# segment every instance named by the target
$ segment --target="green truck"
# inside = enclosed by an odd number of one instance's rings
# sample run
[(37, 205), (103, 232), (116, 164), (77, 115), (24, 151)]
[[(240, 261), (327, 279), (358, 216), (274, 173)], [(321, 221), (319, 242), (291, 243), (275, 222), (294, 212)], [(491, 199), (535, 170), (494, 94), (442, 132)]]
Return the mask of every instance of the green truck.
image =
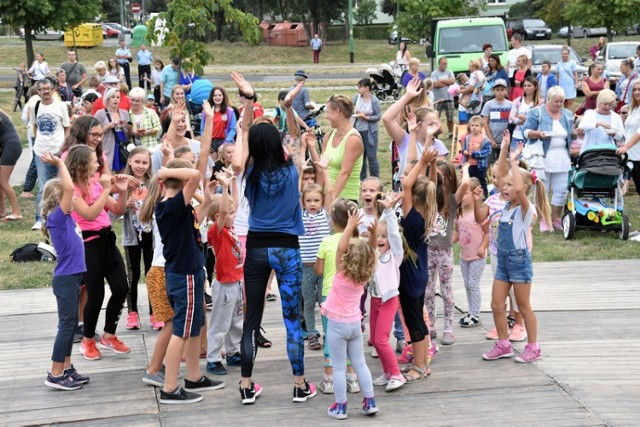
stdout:
[(431, 59), (431, 70), (437, 69), (438, 60), (442, 57), (448, 58), (448, 69), (457, 74), (469, 71), (468, 63), (471, 59), (478, 59), (483, 55), (482, 46), (486, 43), (490, 43), (493, 47), (493, 53), (500, 55), (502, 65), (506, 65), (507, 61), (509, 46), (506, 33), (504, 17), (449, 17), (445, 18), (433, 18), (430, 27), (430, 39), (431, 43), (426, 50), (427, 57)]

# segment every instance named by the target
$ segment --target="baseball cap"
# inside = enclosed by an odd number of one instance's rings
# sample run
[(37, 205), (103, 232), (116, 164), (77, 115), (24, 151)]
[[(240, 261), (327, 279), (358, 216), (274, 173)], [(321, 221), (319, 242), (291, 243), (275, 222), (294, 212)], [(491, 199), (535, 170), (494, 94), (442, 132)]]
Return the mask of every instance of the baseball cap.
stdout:
[(154, 95), (150, 94), (151, 95), (147, 95), (146, 100), (154, 100), (155, 102), (155, 98)]
[(105, 84), (109, 84), (120, 83), (119, 79), (117, 77), (110, 75), (106, 77), (103, 82)]
[(508, 86), (507, 82), (503, 79), (496, 79), (494, 82), (494, 87), (502, 86), (506, 88)]

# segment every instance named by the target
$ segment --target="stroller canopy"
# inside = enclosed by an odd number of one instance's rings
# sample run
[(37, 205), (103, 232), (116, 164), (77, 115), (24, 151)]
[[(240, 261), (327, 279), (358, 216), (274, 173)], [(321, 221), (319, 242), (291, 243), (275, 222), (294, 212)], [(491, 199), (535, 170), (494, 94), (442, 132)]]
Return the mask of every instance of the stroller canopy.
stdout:
[(585, 171), (602, 175), (619, 176), (625, 172), (628, 155), (626, 153), (622, 156), (616, 155), (616, 149), (609, 146), (593, 146), (583, 152), (580, 156), (576, 165), (576, 169), (580, 171)]

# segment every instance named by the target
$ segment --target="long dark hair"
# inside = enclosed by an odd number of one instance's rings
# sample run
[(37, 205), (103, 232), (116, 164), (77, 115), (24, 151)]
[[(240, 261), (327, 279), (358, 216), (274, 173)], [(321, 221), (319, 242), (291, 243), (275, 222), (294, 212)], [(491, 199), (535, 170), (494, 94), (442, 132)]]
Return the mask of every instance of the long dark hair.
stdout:
[(245, 170), (249, 170), (251, 162), (253, 162), (253, 166), (246, 178), (247, 186), (254, 188), (253, 197), (253, 202), (257, 200), (258, 191), (262, 180), (266, 180), (269, 188), (272, 181), (278, 182), (276, 174), (282, 174), (284, 166), (290, 165), (292, 161), (290, 157), (286, 156), (283, 148), (281, 136), (278, 130), (273, 124), (265, 122), (261, 122), (253, 125), (249, 128), (248, 142), (249, 154), (245, 166)]
[[(84, 115), (75, 119), (60, 151), (62, 152), (69, 151), (74, 145), (87, 145), (87, 141), (90, 136), (90, 131), (94, 126), (101, 125), (100, 121), (91, 115)], [(95, 148), (97, 159), (100, 166), (100, 171), (104, 170), (104, 163), (102, 142), (101, 140)]]
[(211, 89), (210, 94), (207, 101), (212, 106), (210, 107), (214, 108), (214, 104), (213, 97), (214, 93), (216, 90), (220, 91), (223, 95), (223, 100), (220, 107), (220, 111), (222, 114), (226, 114), (227, 109), (230, 105), (229, 98), (227, 91), (221, 86), (216, 86)]
[(500, 56), (499, 55), (494, 53), (490, 55), (490, 60), (491, 58), (495, 60), (497, 65), (496, 66), (496, 71), (499, 71), (503, 69), (503, 67), (501, 64)]

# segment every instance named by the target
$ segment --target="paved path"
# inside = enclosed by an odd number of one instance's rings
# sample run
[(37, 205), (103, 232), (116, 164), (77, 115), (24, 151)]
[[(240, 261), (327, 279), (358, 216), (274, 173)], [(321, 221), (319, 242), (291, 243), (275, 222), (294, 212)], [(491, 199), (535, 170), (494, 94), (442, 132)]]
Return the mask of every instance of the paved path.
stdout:
[[(640, 331), (634, 323), (640, 316), (640, 284), (637, 271), (637, 260), (621, 261), (546, 263), (536, 264), (532, 303), (538, 314), (541, 344), (545, 358), (530, 365), (515, 364), (512, 358), (488, 363), (479, 356), (493, 345), (483, 337), (492, 323), (489, 311), (490, 274), (487, 268), (482, 284), (483, 302), (482, 327), (470, 329), (455, 328), (457, 343), (448, 347), (442, 346), (432, 365), (433, 375), (425, 382), (406, 386), (394, 393), (376, 392), (381, 412), (373, 418), (365, 418), (357, 410), (362, 397), (350, 394), (349, 424), (402, 425), (542, 425), (546, 426), (637, 425), (640, 412)], [(254, 378), (264, 386), (264, 392), (255, 405), (243, 408), (236, 389), (240, 368), (231, 368), (223, 390), (206, 392), (203, 403), (172, 407), (158, 404), (159, 391), (140, 382), (158, 333), (151, 330), (144, 315), (142, 331), (127, 331), (120, 327), (119, 335), (132, 349), (132, 354), (123, 356), (105, 355), (101, 361), (86, 362), (74, 347), (75, 367), (91, 376), (91, 382), (78, 392), (57, 392), (43, 385), (56, 326), (55, 303), (50, 289), (1, 292), (0, 317), (0, 425), (30, 425), (67, 422), (76, 425), (143, 425), (147, 426), (218, 425), (262, 425), (291, 424), (336, 425), (324, 414), (334, 396), (320, 394), (303, 405), (291, 403), (291, 380), (279, 303), (267, 303), (263, 325), (274, 346), (258, 352)], [(320, 379), (323, 365), (321, 352), (306, 351), (306, 377), (314, 382)], [(467, 306), (458, 268), (454, 277), (455, 298), (461, 310)], [(381, 374), (380, 361), (370, 358), (366, 347), (368, 364), (374, 376)], [(144, 285), (140, 285), (140, 301), (146, 301)], [(521, 351), (524, 344), (515, 344), (516, 350)], [(438, 330), (443, 326), (439, 317)]]

